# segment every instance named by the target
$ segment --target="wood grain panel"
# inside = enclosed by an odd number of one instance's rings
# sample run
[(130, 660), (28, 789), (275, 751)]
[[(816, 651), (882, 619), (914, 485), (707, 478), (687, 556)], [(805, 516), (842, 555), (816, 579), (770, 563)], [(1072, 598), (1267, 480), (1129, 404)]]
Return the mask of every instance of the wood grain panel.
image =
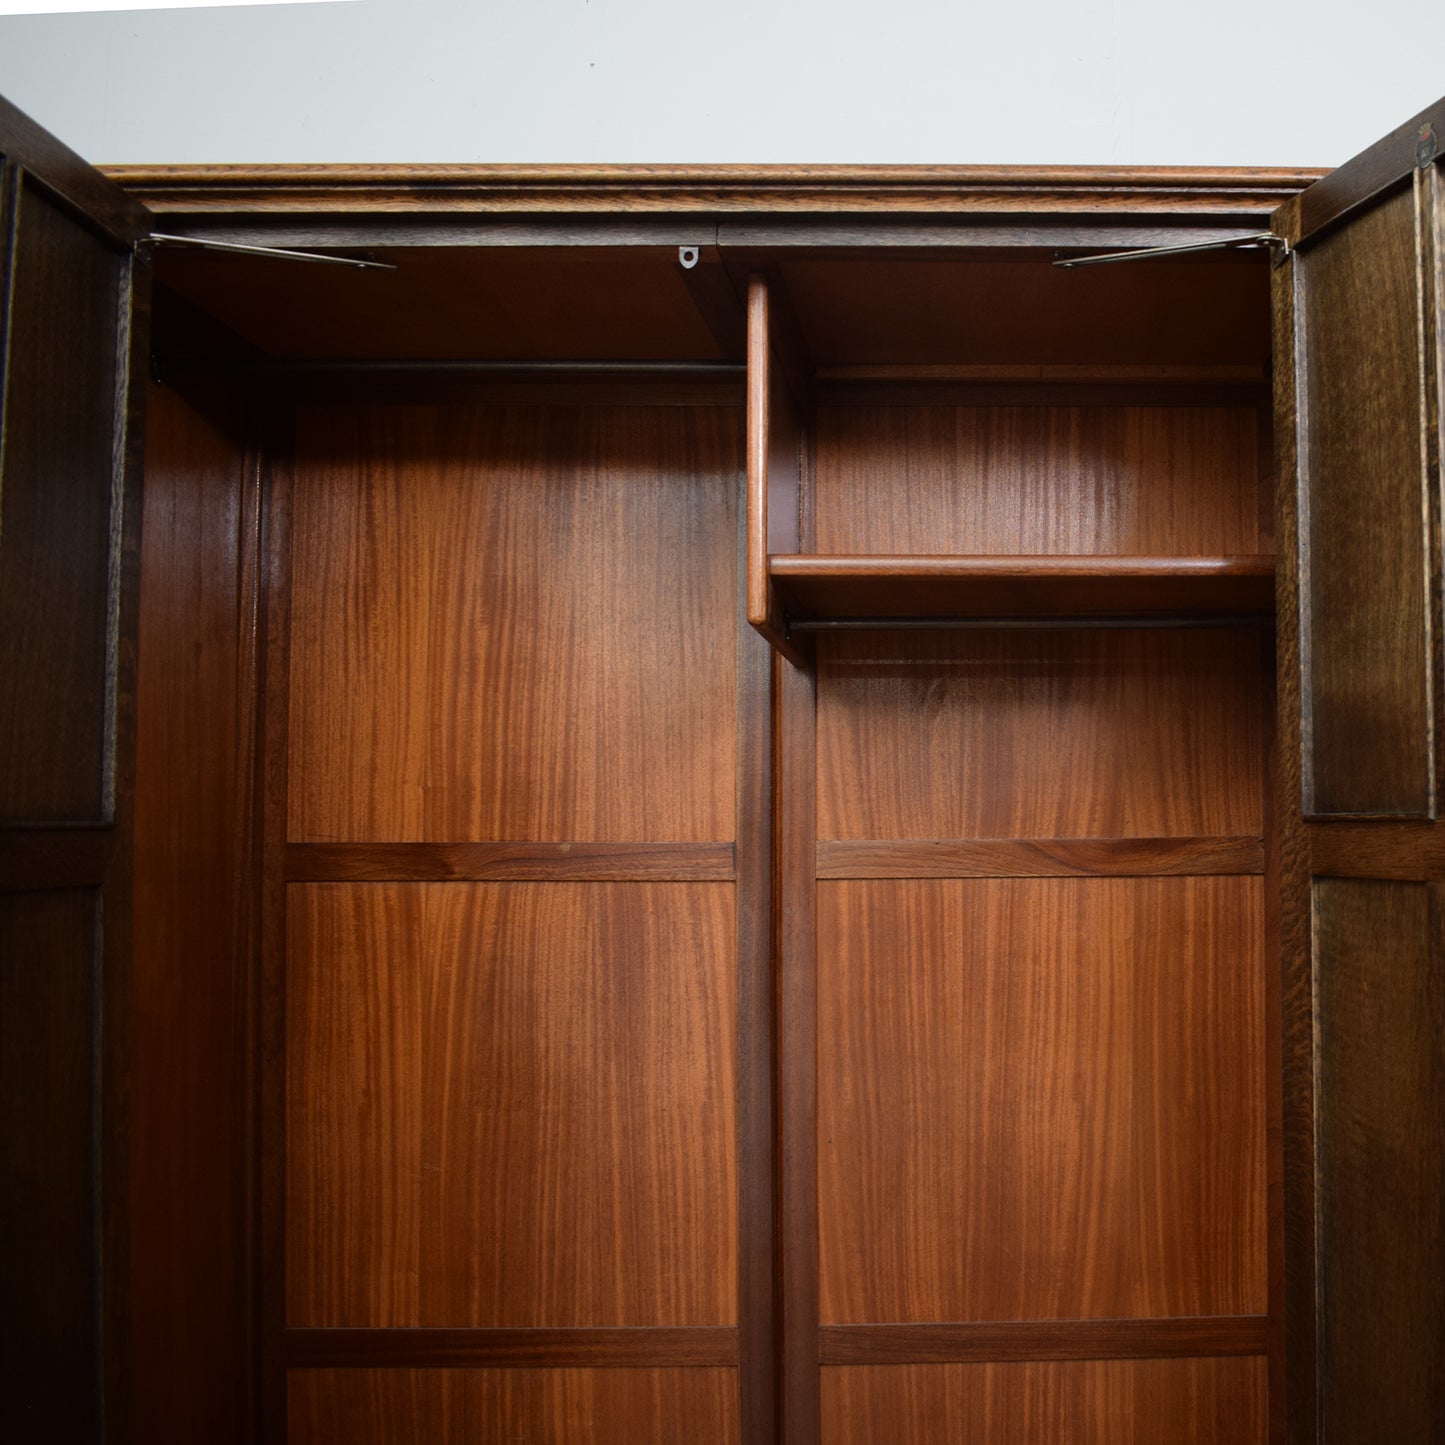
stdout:
[(944, 407), (819, 407), (817, 412), (814, 550), (823, 553), (944, 554), (1168, 554), (1218, 556), (1259, 553), (1269, 549), (1260, 535), (1257, 414), (1253, 406), (1219, 407)]
[(1065, 616), (1188, 616), (1212, 620), (1223, 614), (1268, 615), (1273, 605), (1274, 559), (1268, 556), (1196, 557), (882, 556), (840, 556), (812, 554), (772, 556), (769, 568), (784, 614), (795, 632), (807, 631), (812, 620), (897, 618), (912, 627), (924, 618), (1003, 618)]
[(140, 652), (145, 661), (138, 697), (134, 873), (133, 1064), (129, 1102), (134, 1431), (143, 1440), (201, 1439), (227, 1445), (245, 1440), (250, 1280), (244, 1246), (249, 1227), (246, 1045), (253, 979), (251, 969), (249, 787), (251, 783), (257, 502), (236, 402), (195, 404), (171, 387), (151, 386), (147, 406)]
[(287, 1290), (289, 1323), (302, 1325), (535, 1327), (732, 1324), (736, 1319), (736, 967), (731, 884), (326, 884), (290, 886), (287, 974)]
[(1438, 887), (1398, 882), (1319, 880), (1314, 885), (1314, 956), (1318, 995), (1319, 1282), (1319, 1403), (1323, 1433), (1330, 1440), (1434, 1441), (1445, 1431), (1445, 1293), (1445, 1236), (1441, 1226), (1445, 1193), (1445, 1017)]
[(740, 417), (727, 409), (372, 408), (307, 410), (299, 420), (292, 542), (291, 837), (303, 841), (714, 841), (734, 838), (736, 508), (741, 470)]
[(1214, 838), (1128, 839), (927, 839), (892, 841), (870, 840), (820, 840), (817, 845), (818, 878), (918, 878), (1136, 876), (1263, 873), (1264, 851), (1260, 838)]
[(1067, 1441), (1072, 1445), (1262, 1445), (1266, 1437), (1266, 1373), (1263, 1359), (1204, 1359), (939, 1365), (830, 1368), (822, 1372), (824, 1439), (830, 1445), (914, 1445), (918, 1442), (986, 1442), (990, 1445), (1037, 1445), (1044, 1441)]
[(117, 381), (124, 260), (57, 204), (38, 185), (27, 181), (21, 188), (13, 267), (9, 346), (14, 361), (5, 377), (3, 471), (0, 483), (0, 701), (0, 822), (105, 821), (109, 816), (107, 684), (112, 540)]
[(306, 1370), (290, 1372), (288, 1387), (288, 1439), (292, 1445), (435, 1445), (444, 1441), (536, 1441), (618, 1445), (687, 1440), (695, 1445), (735, 1445), (738, 1435), (736, 1371), (724, 1368), (684, 1369), (467, 1370)]
[[(482, 253), (464, 246), (399, 248), (385, 255), (398, 269), (386, 274), (336, 267), (277, 266), (271, 259), (165, 250), (158, 265), (164, 281), (267, 354), (282, 357), (550, 360), (713, 359), (723, 354), (692, 298), (674, 244), (652, 247), (490, 248)], [(686, 240), (699, 242), (704, 228), (699, 226)]]
[[(782, 262), (782, 270), (818, 364), (997, 364), (1188, 365), (1269, 364), (1268, 269), (1263, 257), (1157, 259), (1147, 265), (1059, 271), (1042, 256), (1023, 259), (975, 253), (963, 263), (913, 256), (905, 262), (835, 252)], [(1093, 247), (1092, 237), (1038, 237), (1039, 243)], [(1122, 246), (1168, 243), (1124, 236), (1115, 234)], [(817, 247), (823, 230), (813, 218), (808, 228)], [(975, 232), (973, 246), (990, 244)], [(928, 244), (918, 230), (913, 244)]]
[(1259, 639), (1247, 632), (1061, 632), (861, 634), (820, 639), (818, 678), (818, 833), (828, 839), (1178, 837), (1259, 835), (1262, 827)]
[(1043, 1320), (950, 1324), (919, 1324), (829, 1325), (821, 1330), (820, 1353), (824, 1365), (954, 1363), (1073, 1359), (1085, 1360), (1206, 1357), (1267, 1354), (1268, 1319), (1263, 1315), (1132, 1320)]
[(360, 1368), (469, 1366), (491, 1368), (673, 1367), (736, 1366), (739, 1361), (739, 1331), (733, 1327), (705, 1326), (671, 1328), (654, 1326), (637, 1328), (497, 1329), (404, 1328), (400, 1329), (292, 1329), (285, 1332), (282, 1349), (288, 1366)]
[(1257, 878), (1199, 878), (840, 882), (818, 884), (818, 1109), (822, 1319), (829, 1323), (960, 1321), (1258, 1314), (1266, 1311), (1262, 899)]
[(520, 843), (421, 844), (291, 844), (286, 851), (287, 881), (634, 881), (651, 880), (726, 881), (734, 877), (734, 844)]
[(4, 1301), (4, 1348), (0, 1350), (0, 1393), (6, 1421), (19, 1426), (18, 1441), (89, 1440), (99, 1437), (101, 1421), (96, 1323), (99, 1309), (98, 1170), (95, 1142), (100, 1104), (96, 1066), (100, 972), (98, 957), (98, 893), (88, 888), (29, 894), (0, 894), (0, 1159), (0, 1296)]
[(1433, 810), (1426, 528), (1423, 386), (1418, 336), (1418, 273), (1414, 195), (1407, 189), (1381, 203), (1297, 258), (1303, 304), (1300, 404), (1306, 420), (1302, 461), (1302, 608), (1305, 812), (1426, 816)]

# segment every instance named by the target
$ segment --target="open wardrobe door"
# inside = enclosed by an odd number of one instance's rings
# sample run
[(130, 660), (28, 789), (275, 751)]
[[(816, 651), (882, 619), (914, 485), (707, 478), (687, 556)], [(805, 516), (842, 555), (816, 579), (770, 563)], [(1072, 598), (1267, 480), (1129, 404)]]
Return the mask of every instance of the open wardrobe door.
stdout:
[(0, 100), (0, 680), (0, 1155), (0, 1288), (7, 1322), (0, 1357), (0, 1431), (11, 1441), (122, 1439), (125, 1405), (124, 1023), (130, 919), (130, 791), (138, 525), (139, 368), (145, 360), (145, 270), (135, 246), (150, 231), (147, 211), (12, 107)]
[(1445, 1438), (1445, 1106), (1445, 828), (1441, 827), (1441, 304), (1445, 185), (1439, 157), (1445, 119), (1444, 100), (1277, 211), (1273, 227), (1289, 246), (1275, 273), (1276, 399), (1282, 464), (1279, 603), (1287, 1310), (1290, 1440), (1304, 1442), (1424, 1441)]

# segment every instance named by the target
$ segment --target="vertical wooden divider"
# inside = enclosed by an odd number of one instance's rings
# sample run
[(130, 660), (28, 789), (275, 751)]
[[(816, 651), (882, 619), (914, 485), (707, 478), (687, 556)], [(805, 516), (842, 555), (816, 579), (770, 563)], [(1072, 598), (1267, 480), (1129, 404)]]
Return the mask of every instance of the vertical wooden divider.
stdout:
[[(776, 1269), (774, 1245), (774, 1040), (772, 951), (773, 935), (773, 773), (772, 649), (748, 623), (747, 567), (739, 567), (739, 611), (737, 633), (737, 756), (736, 883), (738, 1100), (737, 1105), (738, 1202), (738, 1378), (742, 1445), (765, 1445), (777, 1439), (777, 1380)], [(748, 534), (745, 508), (740, 529), (740, 561), (745, 562)]]
[(782, 1347), (782, 1433), (787, 1445), (815, 1445), (819, 1438), (819, 1336), (816, 1081), (815, 895), (816, 853), (816, 677), (777, 658), (773, 663), (777, 705), (775, 761), (778, 866), (776, 876), (779, 1060), (780, 1227)]
[(798, 550), (798, 505), (801, 423), (773, 351), (774, 305), (766, 277), (752, 275), (748, 286), (746, 558), (747, 619), (780, 653), (802, 666), (806, 655), (789, 638), (769, 572), (769, 553), (775, 550)]
[(259, 1029), (260, 1055), (256, 1092), (259, 1123), (256, 1278), (261, 1439), (274, 1442), (286, 1439), (286, 1382), (282, 1346), (285, 1323), (285, 1016), (286, 886), (284, 868), (287, 819), (291, 562), (292, 426), (275, 418), (267, 428), (268, 462), (263, 498), (261, 652), (264, 661), (259, 769), (260, 906)]

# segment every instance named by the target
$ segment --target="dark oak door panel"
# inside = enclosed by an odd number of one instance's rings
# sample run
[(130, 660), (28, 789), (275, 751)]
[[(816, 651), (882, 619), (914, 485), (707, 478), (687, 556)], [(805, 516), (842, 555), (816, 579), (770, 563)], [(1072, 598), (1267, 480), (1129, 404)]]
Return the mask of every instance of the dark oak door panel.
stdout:
[(145, 268), (136, 264), (133, 245), (149, 231), (147, 212), (7, 103), (0, 100), (0, 953), (3, 957), (3, 1141), (7, 1184), (0, 1199), (0, 1269), (4, 1298), (0, 1430), (15, 1441), (123, 1439), (129, 1423), (125, 1136), (136, 576), (139, 529), (139, 401), (133, 375), (145, 352)]
[(1280, 716), (1286, 1273), (1291, 1440), (1347, 1445), (1437, 1441), (1445, 1430), (1445, 1306), (1442, 1301), (1445, 1170), (1445, 1056), (1439, 892), (1443, 881), (1438, 792), (1442, 682), (1441, 502), (1442, 176), (1437, 154), (1445, 125), (1444, 100), (1280, 209), (1274, 227), (1293, 247), (1276, 272), (1276, 386), (1281, 443)]

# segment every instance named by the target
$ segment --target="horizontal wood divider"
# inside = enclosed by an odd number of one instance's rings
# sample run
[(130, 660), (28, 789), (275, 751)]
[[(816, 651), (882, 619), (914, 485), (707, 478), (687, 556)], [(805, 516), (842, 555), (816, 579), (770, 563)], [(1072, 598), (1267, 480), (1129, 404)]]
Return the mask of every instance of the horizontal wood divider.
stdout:
[(738, 1364), (738, 1331), (733, 1326), (699, 1327), (541, 1328), (505, 1329), (483, 1328), (290, 1328), (282, 1335), (285, 1366), (292, 1368), (392, 1367), (559, 1368), (623, 1367), (653, 1368), (730, 1367)]
[(287, 882), (567, 881), (732, 881), (735, 876), (735, 851), (733, 843), (621, 842), (476, 842), (472, 843), (290, 843), (286, 847), (285, 869)]
[(1187, 1318), (988, 1322), (984, 1323), (824, 1325), (820, 1331), (820, 1364), (829, 1365), (906, 1364), (1255, 1356), (1268, 1354), (1267, 1316), (1223, 1316)]
[(103, 882), (114, 839), (114, 830), (108, 825), (88, 825), (37, 827), (14, 827), (0, 830), (0, 892), (24, 892), (100, 886)]
[(1258, 837), (1219, 836), (1175, 838), (821, 840), (817, 842), (817, 878), (822, 879), (1213, 875), (1262, 874), (1264, 870), (1263, 840)]
[(1427, 822), (1343, 821), (1307, 824), (1312, 874), (1319, 876), (1406, 881), (1428, 881), (1445, 878), (1445, 828)]

